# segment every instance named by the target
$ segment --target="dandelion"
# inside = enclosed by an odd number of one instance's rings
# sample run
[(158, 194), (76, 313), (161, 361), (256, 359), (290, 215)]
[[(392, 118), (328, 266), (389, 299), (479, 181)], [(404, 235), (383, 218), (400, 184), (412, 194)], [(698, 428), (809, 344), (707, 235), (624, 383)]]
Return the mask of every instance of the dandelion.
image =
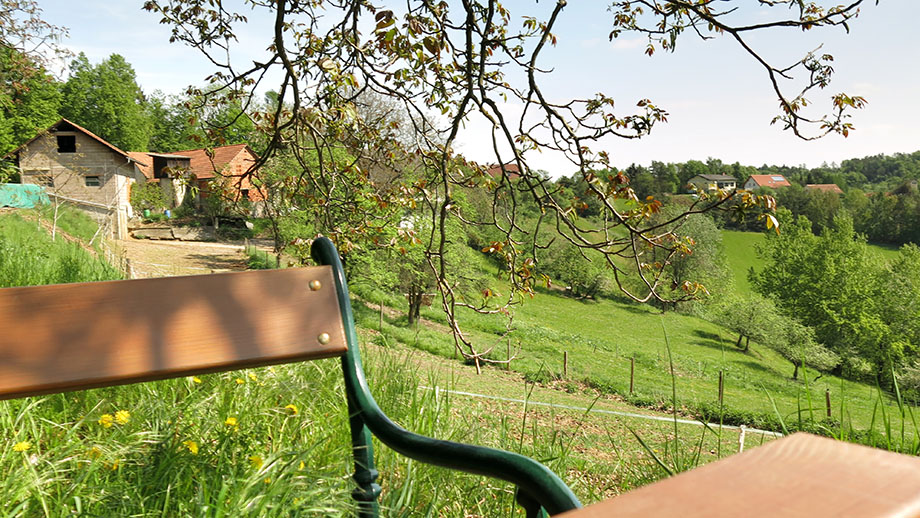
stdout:
[(30, 449), (32, 445), (30, 441), (23, 441), (16, 443), (13, 447), (13, 451), (18, 452), (24, 452)]
[(271, 484), (272, 480), (270, 477), (266, 477), (263, 482), (264, 482), (265, 485)]
[(241, 378), (236, 378), (235, 380), (236, 384), (241, 385), (243, 385), (245, 382), (245, 380)]
[(131, 415), (129, 411), (125, 410), (120, 410), (115, 413), (114, 418), (115, 422), (120, 425), (126, 425), (130, 420)]
[(250, 372), (248, 375), (249, 379), (255, 382), (256, 380), (257, 382), (257, 377), (254, 373)]
[(229, 427), (236, 428), (238, 428), (238, 421), (236, 417), (227, 417), (224, 424)]
[(289, 404), (284, 407), (284, 408), (289, 411), (290, 416), (291, 415), (297, 415), (298, 413), (298, 408), (295, 404)]
[(199, 377), (195, 376), (194, 375), (191, 379), (193, 383), (197, 384), (201, 384), (202, 382), (202, 381)]
[(93, 458), (98, 458), (102, 455), (102, 451), (96, 446), (94, 446), (88, 451), (88, 455)]
[(98, 419), (98, 424), (103, 426), (105, 428), (112, 428), (114, 421), (114, 417), (110, 414), (104, 414)]
[(198, 444), (194, 441), (190, 440), (185, 440), (187, 441), (183, 441), (182, 445), (186, 447), (189, 452), (194, 455), (197, 455), (199, 450)]
[(118, 459), (116, 459), (112, 464), (110, 467), (111, 471), (116, 471), (120, 465), (120, 460)]
[(305, 467), (305, 463), (302, 461), (299, 463), (298, 470), (303, 470)]
[(263, 464), (263, 460), (261, 456), (257, 455), (254, 455), (249, 457), (250, 466), (255, 469), (257, 469), (257, 470), (261, 468)]

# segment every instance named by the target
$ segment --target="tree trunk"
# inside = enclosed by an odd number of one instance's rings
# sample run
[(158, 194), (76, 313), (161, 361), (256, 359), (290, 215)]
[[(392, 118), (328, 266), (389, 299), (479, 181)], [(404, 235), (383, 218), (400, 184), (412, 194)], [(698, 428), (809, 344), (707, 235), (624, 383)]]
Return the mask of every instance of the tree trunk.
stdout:
[(736, 348), (742, 349), (741, 348), (741, 343), (744, 336), (743, 334), (739, 334), (739, 336), (736, 343)]
[(794, 372), (792, 378), (793, 380), (797, 380), (798, 374), (799, 369), (800, 365), (798, 362), (793, 362), (794, 364)]
[(745, 338), (745, 348), (744, 346), (743, 352), (747, 353), (749, 351), (750, 339), (747, 335)]

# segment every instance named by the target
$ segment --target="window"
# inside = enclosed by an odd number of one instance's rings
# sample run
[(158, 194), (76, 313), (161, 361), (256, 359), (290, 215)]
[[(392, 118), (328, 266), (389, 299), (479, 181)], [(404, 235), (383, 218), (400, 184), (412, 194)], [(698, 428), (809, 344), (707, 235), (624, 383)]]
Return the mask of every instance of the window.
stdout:
[(244, 200), (249, 200), (249, 190), (247, 189), (241, 189), (240, 194), (241, 192), (241, 199)]
[(88, 187), (101, 187), (101, 181), (99, 176), (85, 176), (85, 185)]
[(76, 139), (74, 135), (59, 135), (57, 137), (58, 153), (76, 153)]
[(54, 187), (54, 183), (53, 176), (46, 174), (37, 174), (34, 178), (36, 184), (41, 186), (48, 187)]

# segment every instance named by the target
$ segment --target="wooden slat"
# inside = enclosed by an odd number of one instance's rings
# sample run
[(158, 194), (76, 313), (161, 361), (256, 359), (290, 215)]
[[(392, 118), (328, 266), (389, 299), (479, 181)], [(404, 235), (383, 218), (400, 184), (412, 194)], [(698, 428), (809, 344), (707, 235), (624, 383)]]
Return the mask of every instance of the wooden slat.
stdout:
[(805, 434), (795, 434), (732, 457), (727, 458), (588, 507), (559, 515), (566, 518), (660, 518), (669, 517), (692, 518), (768, 518), (851, 518), (920, 517), (920, 459), (912, 457)]
[[(180, 277), (0, 289), (0, 399), (94, 387), (340, 355), (346, 351), (343, 325), (330, 267), (316, 267)], [(323, 345), (318, 338), (321, 333), (329, 334), (329, 342)], [(320, 282), (319, 290), (310, 289), (311, 280)]]

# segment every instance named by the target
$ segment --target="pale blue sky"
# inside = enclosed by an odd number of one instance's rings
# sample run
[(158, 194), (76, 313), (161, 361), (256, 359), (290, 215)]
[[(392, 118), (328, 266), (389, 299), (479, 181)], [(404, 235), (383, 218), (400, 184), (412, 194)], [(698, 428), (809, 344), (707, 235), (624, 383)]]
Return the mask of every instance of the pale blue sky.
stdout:
[[(547, 94), (557, 99), (567, 96), (590, 96), (599, 90), (612, 95), (625, 108), (646, 97), (670, 112), (669, 122), (641, 141), (612, 140), (603, 143), (619, 167), (656, 160), (676, 162), (711, 157), (749, 165), (780, 164), (812, 166), (880, 153), (920, 151), (920, 58), (913, 20), (917, 0), (881, 0), (878, 6), (869, 1), (847, 35), (842, 29), (803, 32), (789, 30), (760, 35), (751, 40), (767, 55), (788, 63), (824, 42), (824, 51), (835, 55), (835, 78), (825, 95), (843, 91), (868, 98), (868, 108), (854, 113), (855, 130), (848, 139), (833, 135), (817, 142), (803, 142), (770, 123), (778, 105), (763, 70), (734, 43), (725, 38), (703, 42), (688, 33), (674, 53), (658, 53), (652, 57), (644, 56), (644, 40), (632, 34), (610, 43), (606, 38), (611, 27), (599, 0), (570, 0), (558, 27), (559, 45), (545, 54), (543, 66), (555, 69), (544, 81)], [(141, 10), (142, 1), (113, 0), (38, 0), (47, 21), (70, 28), (70, 38), (63, 43), (75, 51), (84, 51), (93, 63), (117, 52), (132, 63), (144, 92), (180, 93), (188, 84), (201, 84), (212, 69), (196, 50), (168, 43), (169, 29), (158, 23), (158, 17)], [(269, 42), (270, 19), (253, 15), (247, 28), (239, 32), (241, 64), (257, 58)], [(473, 159), (492, 161), (481, 138), (483, 126), (473, 122), (461, 140), (461, 150)], [(555, 2), (511, 0), (504, 3), (515, 15), (545, 13)], [(532, 164), (556, 175), (572, 173), (572, 168), (558, 157), (543, 155), (531, 157)], [(825, 104), (827, 100), (814, 93), (810, 100)]]

